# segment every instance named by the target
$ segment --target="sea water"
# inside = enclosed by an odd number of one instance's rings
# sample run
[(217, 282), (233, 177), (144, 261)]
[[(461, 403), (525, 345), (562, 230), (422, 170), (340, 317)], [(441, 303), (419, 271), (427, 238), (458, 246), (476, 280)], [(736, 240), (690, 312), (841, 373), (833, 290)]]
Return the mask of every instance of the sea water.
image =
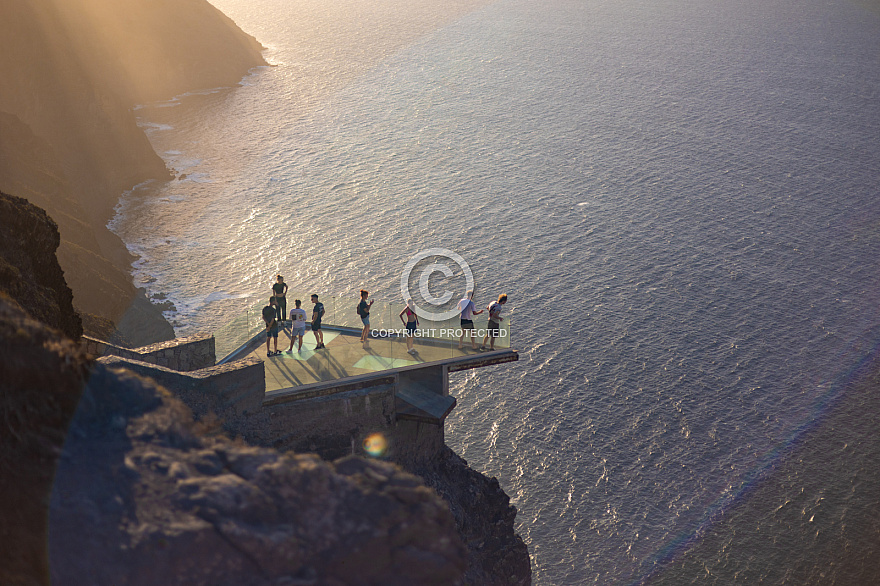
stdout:
[[(173, 301), (177, 311), (169, 314), (179, 335), (216, 328), (241, 309), (243, 298), (268, 291), (279, 271), (293, 289), (352, 297), (364, 286), (380, 301), (400, 303), (399, 277), (407, 260), (421, 250), (440, 246), (462, 255), (474, 272), (479, 307), (506, 292), (519, 363), (454, 374), (450, 384), (459, 404), (446, 422), (447, 442), (477, 470), (497, 478), (518, 509), (517, 529), (529, 546), (536, 585), (634, 583), (654, 575), (659, 560), (680, 544), (694, 543), (719, 511), (741, 504), (758, 472), (768, 470), (841, 388), (852, 368), (871, 355), (880, 335), (880, 207), (877, 202), (880, 161), (880, 13), (871, 2), (767, 0), (710, 1), (508, 0), (464, 6), (424, 1), (395, 12), (392, 1), (369, 3), (214, 0), (215, 4), (266, 46), (271, 67), (257, 69), (236, 88), (215, 88), (137, 110), (146, 131), (179, 180), (135, 189), (123, 197), (113, 227), (137, 255), (135, 282)], [(757, 576), (772, 576), (771, 568), (756, 567)], [(876, 506), (846, 501), (841, 507)]]

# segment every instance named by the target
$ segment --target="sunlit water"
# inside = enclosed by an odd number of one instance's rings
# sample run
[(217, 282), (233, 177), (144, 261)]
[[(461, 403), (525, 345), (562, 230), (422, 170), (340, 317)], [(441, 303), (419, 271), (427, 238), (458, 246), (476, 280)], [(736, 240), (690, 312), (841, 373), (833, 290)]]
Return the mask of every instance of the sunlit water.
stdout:
[[(380, 300), (399, 303), (399, 274), (407, 259), (424, 248), (443, 247), (463, 255), (474, 271), (481, 305), (507, 291), (520, 363), (454, 375), (457, 407), (447, 422), (447, 442), (477, 469), (498, 479), (519, 510), (518, 529), (531, 551), (535, 584), (628, 583), (647, 577), (675, 545), (692, 542), (717, 511), (736, 504), (744, 487), (790, 443), (880, 337), (878, 306), (880, 79), (880, 17), (862, 4), (755, 0), (737, 2), (501, 0), (432, 27), (421, 24), (352, 36), (352, 20), (379, 26), (361, 13), (284, 0), (214, 1), (267, 47), (272, 67), (257, 70), (239, 87), (197, 94), (138, 110), (157, 149), (184, 179), (126, 194), (114, 227), (141, 258), (135, 281), (172, 300), (179, 312), (171, 315), (179, 334), (210, 330), (230, 318), (240, 297), (268, 291), (271, 276), (281, 271), (294, 289), (352, 296), (364, 285)], [(322, 32), (307, 36), (303, 18), (323, 19)]]

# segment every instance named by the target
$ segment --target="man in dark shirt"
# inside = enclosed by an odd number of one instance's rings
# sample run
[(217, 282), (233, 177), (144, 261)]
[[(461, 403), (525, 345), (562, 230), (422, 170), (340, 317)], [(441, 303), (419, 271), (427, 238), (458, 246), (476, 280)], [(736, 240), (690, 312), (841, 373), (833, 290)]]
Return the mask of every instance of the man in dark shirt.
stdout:
[[(277, 318), (278, 316), (274, 297), (270, 297), (269, 304), (262, 309), (262, 318), (266, 324), (267, 344), (267, 357), (270, 357), (278, 353), (278, 323)], [(270, 349), (270, 338), (274, 339), (274, 353)]]
[(279, 274), (277, 277), (277, 281), (272, 286), (275, 299), (279, 314), (279, 319), (284, 322), (287, 318), (286, 297), (286, 293), (288, 289), (288, 285), (284, 281), (283, 277)]
[(325, 312), (323, 304), (318, 301), (318, 294), (311, 294), (311, 300), (314, 305), (311, 324), (311, 328), (315, 336), (317, 345), (315, 349), (321, 349), (325, 347), (323, 343), (323, 333), (321, 327), (321, 321)]

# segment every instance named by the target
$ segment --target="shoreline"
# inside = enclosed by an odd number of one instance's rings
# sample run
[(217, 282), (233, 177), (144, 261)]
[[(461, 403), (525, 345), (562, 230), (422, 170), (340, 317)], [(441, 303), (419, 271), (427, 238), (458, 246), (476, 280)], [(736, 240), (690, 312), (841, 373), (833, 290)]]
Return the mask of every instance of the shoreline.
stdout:
[(57, 255), (74, 295), (74, 307), (99, 334), (120, 335), (135, 347), (173, 338), (174, 329), (163, 315), (163, 308), (152, 303), (144, 289), (133, 282), (134, 264), (138, 259), (108, 226), (123, 193), (148, 180), (170, 180), (169, 170), (136, 122), (135, 110), (138, 105), (208, 88), (236, 85), (255, 67), (267, 65), (261, 54), (265, 48), (206, 0), (189, 0), (160, 8), (143, 1), (122, 7), (100, 0), (75, 0), (65, 4), (25, 7), (10, 11), (0, 24), (3, 51), (0, 55), (0, 75), (13, 81), (0, 98), (0, 189), (45, 209), (57, 224), (62, 238)]

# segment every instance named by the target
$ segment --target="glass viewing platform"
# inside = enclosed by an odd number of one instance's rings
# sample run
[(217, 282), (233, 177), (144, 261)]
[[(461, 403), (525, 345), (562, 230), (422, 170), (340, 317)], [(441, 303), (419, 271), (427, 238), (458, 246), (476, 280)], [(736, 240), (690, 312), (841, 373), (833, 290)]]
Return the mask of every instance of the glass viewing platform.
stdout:
[[(278, 349), (283, 353), (266, 357), (266, 328), (261, 313), (269, 298), (269, 294), (249, 301), (248, 306), (214, 334), (217, 364), (252, 356), (258, 357), (265, 362), (267, 392), (395, 369), (467, 357), (474, 357), (485, 353), (471, 348), (470, 340), (466, 335), (462, 348), (458, 348), (461, 331), (459, 316), (442, 322), (431, 321), (419, 318), (419, 326), (413, 341), (413, 354), (408, 353), (406, 329), (398, 314), (405, 308), (403, 303), (395, 305), (376, 301), (370, 311), (370, 336), (365, 344), (359, 341), (363, 326), (355, 309), (359, 300), (355, 297), (320, 296), (326, 313), (321, 321), (325, 348), (317, 350), (315, 336), (307, 323), (301, 352), (297, 351), (297, 343), (289, 353), (291, 328), (289, 321), (279, 328)], [(494, 344), (495, 350), (510, 349), (510, 318), (504, 310), (500, 330)], [(307, 320), (311, 319), (313, 305), (308, 294), (297, 293), (289, 290), (287, 294), (287, 314), (294, 308), (294, 299), (302, 299)], [(481, 346), (487, 330), (487, 311), (474, 317), (474, 337), (477, 348)]]

